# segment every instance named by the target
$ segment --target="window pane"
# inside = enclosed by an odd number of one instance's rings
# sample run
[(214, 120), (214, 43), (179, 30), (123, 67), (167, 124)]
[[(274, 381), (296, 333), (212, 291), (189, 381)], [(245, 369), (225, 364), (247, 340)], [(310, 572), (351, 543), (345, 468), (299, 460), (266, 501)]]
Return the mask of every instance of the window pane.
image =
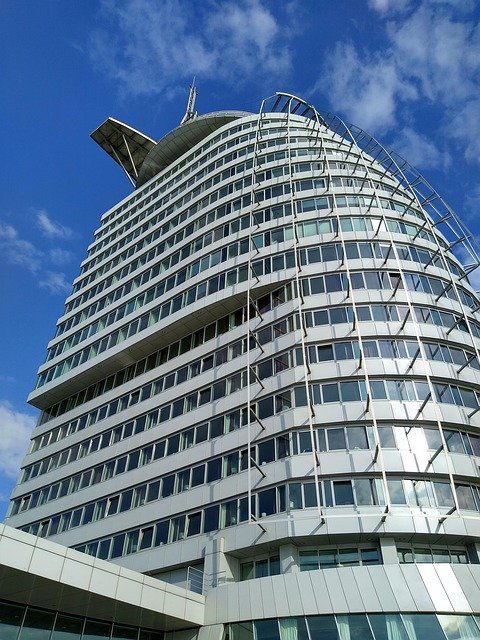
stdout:
[(16, 640), (18, 629), (19, 628), (23, 617), (25, 607), (4, 603), (0, 603), (0, 637), (5, 640)]
[(251, 579), (255, 576), (253, 571), (254, 567), (254, 563), (252, 562), (245, 562), (240, 565), (241, 571), (241, 581)]
[(285, 618), (279, 619), (280, 633), (281, 640), (309, 640), (308, 634), (307, 632), (305, 618)]
[(393, 637), (396, 640), (409, 640), (402, 620), (400, 614), (369, 614), (368, 617), (373, 631), (375, 635), (376, 640), (392, 640)]
[(258, 508), (259, 516), (262, 517), (270, 515), (276, 513), (275, 494), (275, 489), (273, 488), (258, 493)]
[(477, 638), (479, 634), (479, 631), (473, 619), (473, 617), (464, 615), (455, 615), (439, 614), (438, 618), (443, 629), (448, 639), (449, 640), (468, 640)]
[(272, 620), (260, 620), (255, 622), (256, 634), (257, 640), (280, 640), (278, 625), (277, 620), (276, 619)]
[(338, 565), (338, 557), (337, 552), (334, 548), (330, 550), (321, 550), (319, 553), (319, 564), (321, 569), (330, 568), (334, 567)]
[(110, 633), (111, 627), (110, 623), (106, 623), (97, 621), (88, 621), (87, 619), (85, 626), (83, 638), (82, 640), (97, 640), (100, 638), (110, 638)]
[(372, 505), (376, 502), (373, 494), (371, 480), (362, 478), (357, 478), (354, 480), (356, 499), (356, 503), (360, 505)]
[(328, 429), (326, 433), (327, 433), (328, 443), (330, 450), (339, 450), (346, 449), (345, 433), (343, 428), (338, 428), (334, 429)]
[(306, 619), (312, 640), (339, 640), (339, 637), (335, 620), (333, 616), (310, 616)]
[[(358, 614), (356, 615), (345, 615), (337, 616), (337, 622), (342, 639), (348, 637), (353, 638), (356, 640), (374, 640), (366, 617), (364, 614)], [(347, 629), (349, 634), (347, 636)]]
[(20, 637), (20, 640), (49, 640), (51, 630), (53, 626), (54, 617), (54, 613), (32, 609), (28, 609), (25, 619)]
[(362, 563), (363, 565), (378, 564), (380, 563), (379, 550), (375, 548), (373, 549), (361, 549), (360, 551)]
[(347, 432), (348, 443), (349, 449), (368, 449), (368, 443), (365, 428), (363, 427), (348, 427)]
[(114, 625), (114, 628), (112, 634), (112, 640), (136, 640), (138, 633), (137, 629), (130, 627), (126, 627), (118, 625)]
[(76, 640), (80, 639), (83, 625), (83, 619), (59, 614), (57, 618), (51, 640)]
[(253, 640), (253, 627), (251, 622), (244, 622), (242, 623), (232, 624), (230, 625), (232, 640)]
[(350, 549), (339, 549), (338, 554), (339, 564), (345, 566), (354, 566), (359, 565), (359, 556), (358, 549), (352, 548)]
[(333, 482), (333, 486), (336, 505), (349, 505), (354, 504), (353, 498), (353, 494), (351, 481), (337, 481)]
[(436, 616), (432, 614), (403, 614), (403, 618), (407, 627), (413, 630), (417, 638), (426, 638), (434, 640), (443, 638), (442, 630)]
[(300, 551), (299, 555), (300, 571), (305, 571), (314, 570), (318, 569), (319, 565), (318, 559), (318, 555), (317, 551)]

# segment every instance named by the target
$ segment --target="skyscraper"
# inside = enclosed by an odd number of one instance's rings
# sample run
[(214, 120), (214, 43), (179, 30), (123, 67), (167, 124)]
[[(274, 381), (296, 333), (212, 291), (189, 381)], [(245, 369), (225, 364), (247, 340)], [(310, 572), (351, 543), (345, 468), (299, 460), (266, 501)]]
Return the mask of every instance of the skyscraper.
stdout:
[(183, 124), (157, 142), (124, 124), (110, 118), (91, 135), (121, 165), (134, 184), (134, 192), (104, 215), (61, 317), (29, 401), (42, 410), (12, 501), (7, 524), (100, 559), (207, 595), (201, 632), (213, 638), (292, 640), (321, 638), (397, 640), (480, 637), (480, 564), (480, 330), (479, 301), (467, 277), (479, 264), (465, 227), (432, 187), (409, 165), (361, 130), (286, 93), (262, 102), (259, 114), (225, 111), (196, 117), (191, 109)]

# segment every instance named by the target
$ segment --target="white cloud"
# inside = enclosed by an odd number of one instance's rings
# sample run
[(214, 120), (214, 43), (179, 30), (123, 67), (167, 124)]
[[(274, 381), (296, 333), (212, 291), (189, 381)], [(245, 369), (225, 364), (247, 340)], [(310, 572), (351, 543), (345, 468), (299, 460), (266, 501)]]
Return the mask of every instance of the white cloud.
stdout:
[(31, 432), (35, 425), (36, 421), (34, 417), (29, 414), (15, 410), (9, 402), (4, 401), (0, 401), (0, 429), (2, 436), (0, 439), (0, 472), (11, 478), (16, 478), (22, 460), (26, 452)]
[[(470, 2), (458, 2), (454, 0), (425, 0), (407, 6), (405, 2), (400, 3), (406, 11), (395, 14), (393, 0), (369, 0), (369, 6), (387, 18), (387, 22), (379, 21), (378, 25), (386, 39), (386, 44), (381, 50), (359, 50), (352, 43), (339, 42), (326, 61), (321, 78), (315, 88), (328, 94), (333, 108), (345, 113), (350, 120), (375, 132), (411, 128), (411, 122), (404, 122), (398, 106), (408, 107), (409, 118), (426, 105), (439, 114), (438, 126), (443, 138), (453, 144), (460, 143), (464, 150), (465, 158), (472, 162), (480, 159), (480, 30), (478, 16), (470, 13), (474, 5)], [(423, 166), (433, 166), (434, 156), (430, 147), (426, 151), (429, 156)], [(409, 147), (416, 143), (410, 131)]]
[(45, 289), (51, 294), (68, 293), (71, 291), (71, 284), (66, 278), (65, 274), (61, 272), (56, 272), (46, 271), (39, 283), (40, 288)]
[(361, 57), (352, 43), (338, 43), (328, 60), (321, 78), (315, 88), (328, 91), (332, 103), (342, 112), (347, 113), (352, 122), (372, 131), (383, 131), (395, 124), (397, 107), (400, 100), (413, 99), (416, 95), (414, 87), (401, 77), (393, 61), (380, 54), (373, 54), (366, 59)]
[(447, 169), (451, 164), (451, 158), (448, 152), (442, 151), (430, 140), (425, 136), (420, 134), (410, 127), (405, 127), (398, 135), (391, 147), (402, 156), (412, 165), (419, 168), (432, 168)]
[(19, 237), (17, 230), (12, 225), (5, 225), (0, 223), (0, 249), (7, 261), (11, 264), (20, 266), (26, 268), (33, 273), (36, 273), (40, 268), (43, 255), (32, 243)]
[(446, 106), (460, 104), (464, 99), (475, 93), (475, 75), (480, 69), (479, 26), (467, 20), (458, 20), (451, 11), (424, 2), (407, 20), (388, 23), (388, 33), (391, 41), (396, 64), (403, 74), (419, 81), (422, 94), (430, 100), (441, 100)]
[(368, 0), (368, 4), (371, 9), (385, 16), (386, 14), (395, 13), (400, 13), (406, 10), (410, 4), (410, 0)]
[(49, 253), (49, 257), (52, 263), (59, 265), (67, 264), (73, 260), (73, 255), (70, 251), (62, 249), (57, 247), (50, 250)]
[(57, 222), (53, 221), (45, 211), (41, 210), (36, 212), (37, 223), (43, 235), (50, 239), (66, 239), (71, 237), (73, 233), (71, 229)]
[(288, 46), (289, 31), (281, 26), (269, 9), (258, 0), (193, 3), (182, 0), (108, 0), (101, 5), (109, 27), (95, 30), (90, 39), (89, 55), (97, 70), (117, 81), (125, 94), (138, 95), (171, 94), (179, 84), (189, 80), (196, 74), (204, 78), (217, 78), (233, 86), (271, 75), (280, 76), (290, 70), (290, 54)]
[(480, 158), (480, 99), (473, 99), (467, 101), (452, 113), (450, 124), (449, 135), (453, 138), (459, 141), (464, 149), (464, 154), (466, 159), (471, 162), (478, 162)]

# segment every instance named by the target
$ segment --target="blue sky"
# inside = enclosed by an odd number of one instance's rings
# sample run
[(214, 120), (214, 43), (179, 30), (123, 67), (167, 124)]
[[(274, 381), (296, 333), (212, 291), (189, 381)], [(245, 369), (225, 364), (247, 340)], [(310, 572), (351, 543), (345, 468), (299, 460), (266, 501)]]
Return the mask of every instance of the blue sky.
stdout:
[(116, 165), (88, 136), (110, 114), (157, 139), (178, 124), (184, 114), (189, 84), (195, 74), (199, 90), (197, 108), (200, 113), (227, 108), (258, 110), (261, 99), (281, 90), (299, 95), (321, 109), (330, 110), (374, 134), (420, 169), (475, 233), (479, 235), (480, 181), (480, 4), (473, 0), (230, 0), (3, 0), (0, 4), (0, 56), (2, 61), (0, 115), (2, 134), (0, 212), (0, 521), (38, 413), (26, 403), (64, 303), (102, 213), (130, 192), (129, 182)]

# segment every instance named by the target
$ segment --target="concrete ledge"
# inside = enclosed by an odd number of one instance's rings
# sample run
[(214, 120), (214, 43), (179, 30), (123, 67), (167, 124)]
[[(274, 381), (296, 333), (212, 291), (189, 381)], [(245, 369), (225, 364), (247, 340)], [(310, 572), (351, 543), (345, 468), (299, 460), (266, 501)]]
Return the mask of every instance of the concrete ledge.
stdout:
[(43, 539), (25, 533), (4, 525), (0, 525), (0, 598), (11, 601), (89, 617), (169, 631), (183, 630), (204, 625), (205, 597), (190, 591), (124, 568), (109, 562), (97, 559)]

